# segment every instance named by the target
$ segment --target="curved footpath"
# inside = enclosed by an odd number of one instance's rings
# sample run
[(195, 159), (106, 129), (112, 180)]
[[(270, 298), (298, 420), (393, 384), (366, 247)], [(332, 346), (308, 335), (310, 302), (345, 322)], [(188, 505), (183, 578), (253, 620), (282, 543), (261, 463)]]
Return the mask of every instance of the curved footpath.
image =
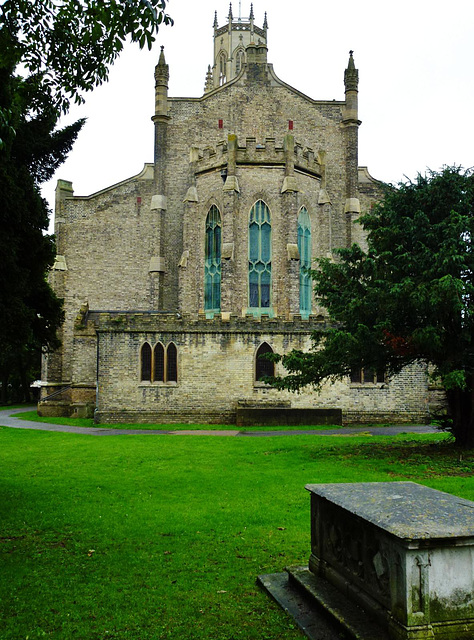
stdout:
[(437, 429), (431, 425), (397, 425), (385, 427), (345, 427), (337, 429), (323, 430), (300, 430), (256, 431), (222, 430), (155, 430), (121, 429), (94, 427), (90, 428), (44, 423), (25, 420), (15, 417), (15, 414), (34, 409), (36, 407), (24, 407), (17, 409), (0, 410), (0, 426), (4, 426), (19, 429), (28, 429), (100, 436), (125, 435), (174, 435), (227, 436), (251, 437), (297, 435), (353, 435), (367, 433), (374, 435), (395, 435), (401, 433), (436, 433)]

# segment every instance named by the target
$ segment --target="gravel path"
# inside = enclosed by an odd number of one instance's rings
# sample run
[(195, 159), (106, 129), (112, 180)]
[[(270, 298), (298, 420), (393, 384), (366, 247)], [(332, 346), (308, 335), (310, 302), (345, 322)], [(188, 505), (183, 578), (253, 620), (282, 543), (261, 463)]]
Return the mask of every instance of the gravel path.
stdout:
[(183, 435), (206, 436), (247, 437), (254, 437), (298, 435), (316, 435), (320, 436), (331, 435), (354, 435), (368, 433), (372, 435), (395, 435), (401, 433), (436, 433), (437, 429), (430, 425), (396, 425), (385, 427), (346, 427), (338, 429), (322, 430), (296, 430), (254, 431), (224, 430), (182, 430), (178, 431), (168, 430), (154, 430), (120, 429), (97, 427), (92, 428), (53, 424), (30, 421), (15, 417), (15, 414), (34, 409), (36, 407), (25, 407), (17, 409), (0, 410), (0, 425), (18, 429), (27, 429), (102, 436), (125, 435)]

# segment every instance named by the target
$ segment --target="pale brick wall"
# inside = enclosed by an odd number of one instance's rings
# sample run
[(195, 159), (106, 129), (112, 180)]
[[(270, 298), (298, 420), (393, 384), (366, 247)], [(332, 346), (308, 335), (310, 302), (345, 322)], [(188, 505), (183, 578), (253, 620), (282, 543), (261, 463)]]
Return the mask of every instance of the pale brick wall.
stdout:
[[(43, 377), (49, 384), (41, 395), (68, 385), (72, 387), (57, 399), (57, 412), (82, 412), (82, 406), (95, 407), (98, 380), (97, 419), (105, 421), (189, 421), (234, 422), (237, 404), (283, 403), (294, 408), (342, 408), (345, 421), (372, 419), (425, 419), (428, 414), (428, 388), (423, 369), (416, 366), (386, 385), (356, 386), (345, 381), (326, 386), (321, 394), (308, 391), (298, 395), (274, 390), (254, 382), (255, 350), (264, 340), (281, 354), (293, 348), (308, 349), (316, 315), (324, 311), (314, 306), (311, 321), (299, 321), (299, 262), (287, 247), (297, 244), (297, 216), (304, 205), (311, 218), (313, 258), (330, 256), (335, 249), (355, 240), (364, 246), (366, 240), (354, 214), (345, 214), (346, 198), (358, 196), (363, 214), (380, 194), (380, 185), (357, 165), (357, 124), (345, 125), (346, 103), (315, 101), (280, 81), (270, 65), (249, 65), (237, 79), (198, 98), (166, 98), (167, 69), (161, 67), (158, 103), (165, 111), (155, 114), (155, 166), (146, 165), (141, 174), (89, 197), (71, 197), (71, 184), (63, 183), (58, 193), (56, 219), (58, 250), (68, 269), (52, 272), (50, 281), (64, 299), (66, 319), (62, 331), (63, 349), (44, 360)], [(248, 308), (248, 226), (250, 209), (259, 198), (270, 208), (272, 227), (272, 319), (244, 317)], [(205, 219), (212, 204), (218, 206), (222, 219), (222, 241), (233, 250), (222, 262), (222, 312), (233, 315), (228, 323), (219, 317), (203, 320)], [(178, 384), (140, 383), (139, 353), (142, 343), (174, 342), (178, 348)], [(220, 176), (224, 168), (238, 179), (239, 190), (229, 191)], [(54, 403), (45, 403), (41, 410), (54, 414)], [(291, 190), (282, 193), (284, 182), (291, 179)], [(78, 313), (85, 300), (91, 312)], [(353, 193), (358, 174), (359, 193)], [(289, 120), (294, 124), (289, 138)]]

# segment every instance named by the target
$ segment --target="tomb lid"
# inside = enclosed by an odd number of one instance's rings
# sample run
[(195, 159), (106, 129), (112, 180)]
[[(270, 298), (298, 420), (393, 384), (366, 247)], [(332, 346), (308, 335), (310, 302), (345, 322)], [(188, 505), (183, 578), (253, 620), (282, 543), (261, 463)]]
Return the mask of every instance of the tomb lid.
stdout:
[(412, 482), (309, 484), (305, 486), (307, 490), (335, 504), (352, 514), (367, 521), (393, 535), (404, 540), (427, 540), (464, 537), (474, 537), (474, 502)]

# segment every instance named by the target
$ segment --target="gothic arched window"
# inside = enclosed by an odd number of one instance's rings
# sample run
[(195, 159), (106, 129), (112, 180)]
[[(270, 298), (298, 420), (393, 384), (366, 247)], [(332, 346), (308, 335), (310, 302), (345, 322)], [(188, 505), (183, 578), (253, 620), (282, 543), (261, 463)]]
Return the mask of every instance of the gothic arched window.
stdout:
[(154, 364), (153, 368), (154, 370), (153, 381), (158, 382), (165, 382), (165, 349), (162, 343), (157, 343), (154, 348)]
[(261, 381), (263, 377), (268, 376), (274, 376), (275, 370), (274, 363), (266, 358), (264, 354), (273, 353), (273, 350), (268, 343), (264, 342), (259, 347), (256, 353), (255, 370), (255, 381), (257, 382)]
[(226, 81), (227, 69), (227, 57), (226, 55), (223, 51), (219, 56), (219, 85), (223, 85)]
[(245, 55), (243, 49), (239, 49), (236, 53), (236, 74), (237, 76), (240, 72), (245, 61)]
[(205, 311), (219, 312), (221, 305), (221, 217), (219, 211), (214, 204), (210, 209), (206, 219), (205, 242), (205, 261), (204, 284), (204, 307)]
[(164, 383), (177, 382), (177, 347), (173, 342), (169, 343), (166, 348), (161, 342), (156, 344), (153, 350), (150, 345), (146, 341), (141, 348), (140, 353), (140, 380), (143, 382), (159, 382)]
[(306, 208), (302, 206), (298, 218), (298, 229), (297, 233), (298, 243), (298, 248), (300, 259), (299, 282), (299, 288), (300, 314), (307, 317), (311, 312), (311, 277), (309, 271), (311, 264), (311, 224), (309, 215)]
[(166, 355), (166, 382), (177, 382), (177, 349), (174, 343), (172, 342), (167, 346)]
[(249, 308), (270, 308), (271, 288), (271, 220), (269, 208), (261, 199), (255, 203), (250, 213), (249, 226)]
[(140, 377), (141, 381), (152, 381), (152, 351), (151, 347), (148, 343), (144, 343), (141, 348), (140, 355)]

